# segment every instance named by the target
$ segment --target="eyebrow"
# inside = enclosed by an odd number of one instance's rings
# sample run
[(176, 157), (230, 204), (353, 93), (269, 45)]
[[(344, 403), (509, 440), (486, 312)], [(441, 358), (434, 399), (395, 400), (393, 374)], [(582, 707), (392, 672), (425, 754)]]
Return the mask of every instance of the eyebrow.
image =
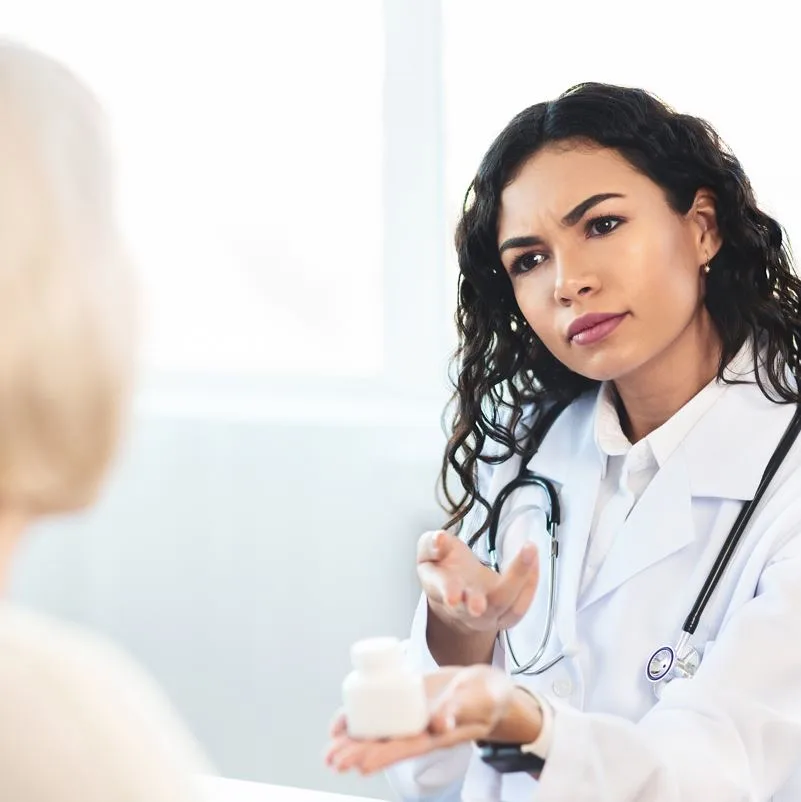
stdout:
[[(606, 200), (613, 198), (621, 198), (626, 197), (619, 193), (600, 193), (591, 196), (580, 203), (562, 218), (562, 225), (569, 227), (575, 226), (586, 214), (590, 209)], [(522, 236), (508, 239), (503, 242), (499, 248), (499, 256), (506, 250), (543, 244), (542, 238), (537, 236)]]

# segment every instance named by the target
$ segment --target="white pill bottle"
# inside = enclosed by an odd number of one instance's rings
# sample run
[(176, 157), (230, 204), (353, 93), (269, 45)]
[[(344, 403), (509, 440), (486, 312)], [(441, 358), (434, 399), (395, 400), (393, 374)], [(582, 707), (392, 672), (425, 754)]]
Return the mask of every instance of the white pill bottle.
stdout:
[(349, 737), (356, 739), (400, 738), (416, 735), (424, 731), (429, 721), (428, 707), (422, 676), (406, 668), (403, 646), (397, 638), (382, 637), (358, 641), (351, 647), (351, 659), (354, 670), (344, 679), (342, 693)]

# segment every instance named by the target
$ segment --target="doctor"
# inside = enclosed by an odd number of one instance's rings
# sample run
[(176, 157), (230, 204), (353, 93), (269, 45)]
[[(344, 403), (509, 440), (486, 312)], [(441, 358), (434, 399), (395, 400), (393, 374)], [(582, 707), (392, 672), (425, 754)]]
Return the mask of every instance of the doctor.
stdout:
[[(418, 545), (418, 570), (424, 593), (413, 623), (408, 655), (425, 674), (433, 714), (427, 733), (404, 741), (351, 741), (341, 718), (336, 722), (327, 761), (340, 771), (390, 769), (390, 778), (403, 799), (607, 802), (728, 802), (801, 799), (801, 447), (785, 436), (796, 412), (801, 333), (800, 289), (778, 224), (760, 209), (740, 164), (704, 121), (676, 113), (643, 91), (589, 83), (521, 112), (492, 143), (469, 190), (456, 238), (460, 267), (458, 377), (453, 427), (444, 462), (443, 483), (452, 469), (463, 487), (452, 501), (447, 531), (423, 535)], [(525, 484), (506, 499), (493, 534), (489, 512), (500, 493), (527, 470), (546, 482)], [(561, 521), (553, 563), (550, 523)], [(495, 540), (499, 572), (493, 569), (487, 536)], [(741, 512), (756, 495), (744, 527)], [(735, 548), (724, 546), (739, 525)]]

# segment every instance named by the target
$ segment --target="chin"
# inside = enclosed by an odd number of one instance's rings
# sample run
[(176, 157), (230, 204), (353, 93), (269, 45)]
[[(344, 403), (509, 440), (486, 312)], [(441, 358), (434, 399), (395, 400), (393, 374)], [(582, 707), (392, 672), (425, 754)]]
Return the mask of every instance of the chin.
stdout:
[(621, 355), (608, 352), (606, 353), (597, 352), (580, 360), (573, 359), (563, 362), (570, 370), (588, 379), (601, 382), (616, 381), (624, 377), (634, 369), (631, 360), (621, 358)]

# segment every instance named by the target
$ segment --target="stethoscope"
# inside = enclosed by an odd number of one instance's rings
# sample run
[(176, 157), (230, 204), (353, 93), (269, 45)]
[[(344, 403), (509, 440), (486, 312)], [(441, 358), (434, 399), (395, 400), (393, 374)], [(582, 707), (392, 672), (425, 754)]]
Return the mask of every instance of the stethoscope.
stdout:
[[(801, 431), (801, 406), (800, 404), (769, 461), (753, 498), (744, 504), (714, 562), (687, 618), (675, 646), (662, 646), (651, 655), (646, 664), (646, 677), (653, 685), (655, 694), (659, 697), (664, 684), (675, 678), (692, 678), (701, 663), (701, 654), (691, 645), (691, 637), (695, 633), (703, 613), (730, 561), (745, 529), (764, 493)], [(565, 650), (544, 663), (540, 664), (550, 642), (554, 623), (559, 549), (558, 531), (561, 514), (558, 494), (552, 482), (525, 467), (534, 453), (530, 452), (523, 458), (518, 475), (500, 491), (490, 509), (487, 533), (488, 563), (495, 571), (500, 573), (497, 554), (497, 538), (504, 505), (514, 492), (524, 487), (536, 486), (544, 491), (547, 501), (544, 511), (550, 543), (547, 600), (544, 631), (531, 659), (522, 664), (516, 655), (507, 629), (503, 632), (508, 652), (514, 664), (511, 673), (537, 675), (545, 672), (566, 656)], [(564, 407), (552, 410), (537, 433), (536, 442), (541, 443), (549, 428)]]

